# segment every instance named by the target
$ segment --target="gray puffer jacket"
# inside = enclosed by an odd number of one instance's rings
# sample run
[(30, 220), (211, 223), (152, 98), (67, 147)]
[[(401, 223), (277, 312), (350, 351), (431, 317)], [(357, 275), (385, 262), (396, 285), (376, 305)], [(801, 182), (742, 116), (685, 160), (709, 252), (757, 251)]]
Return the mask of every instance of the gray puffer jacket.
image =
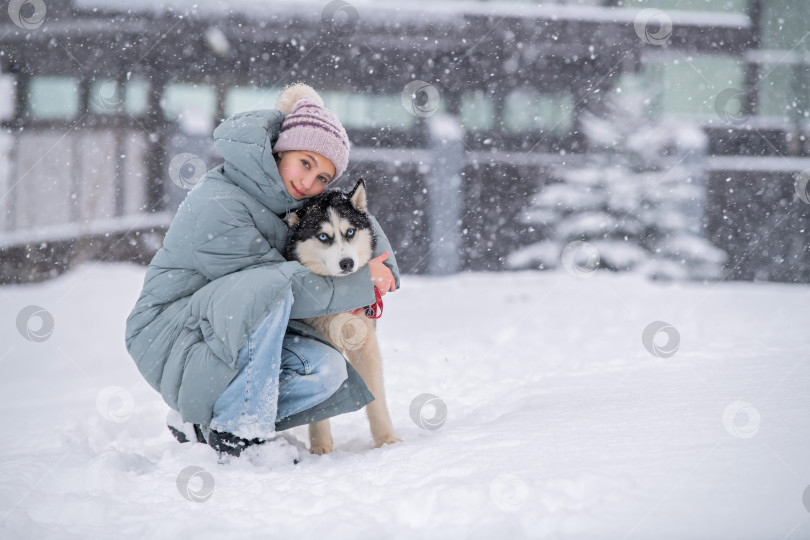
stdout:
[[(287, 261), (281, 256), (288, 232), (282, 216), (304, 203), (291, 198), (283, 185), (271, 149), (277, 138), (285, 115), (276, 109), (239, 113), (220, 124), (214, 132), (215, 145), (226, 162), (212, 170), (187, 194), (168, 230), (162, 246), (148, 266), (141, 295), (126, 322), (126, 347), (144, 377), (187, 422), (209, 424), (214, 403), (238, 372), (236, 368), (238, 352), (269, 312), (293, 290), (292, 320), (345, 311), (375, 303), (368, 264), (347, 277), (324, 277), (313, 274), (296, 261)], [(378, 239), (374, 257), (388, 250), (390, 255), (386, 262), (399, 288), (399, 272), (390, 244), (375, 219), (371, 218)], [(291, 321), (287, 331), (323, 340), (314, 330), (299, 321)], [(350, 377), (350, 383), (363, 386), (360, 377)]]

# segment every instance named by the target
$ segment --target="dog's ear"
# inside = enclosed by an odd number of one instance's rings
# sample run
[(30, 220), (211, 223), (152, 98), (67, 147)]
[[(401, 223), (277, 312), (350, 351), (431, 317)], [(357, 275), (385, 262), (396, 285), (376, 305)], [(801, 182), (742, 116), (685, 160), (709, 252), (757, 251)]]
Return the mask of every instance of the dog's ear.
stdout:
[(293, 227), (299, 222), (300, 218), (297, 212), (294, 211), (289, 213), (284, 219), (284, 220), (291, 229)]
[(361, 178), (349, 194), (350, 201), (353, 207), (359, 211), (363, 212), (367, 212), (367, 201), (365, 184), (362, 178)]

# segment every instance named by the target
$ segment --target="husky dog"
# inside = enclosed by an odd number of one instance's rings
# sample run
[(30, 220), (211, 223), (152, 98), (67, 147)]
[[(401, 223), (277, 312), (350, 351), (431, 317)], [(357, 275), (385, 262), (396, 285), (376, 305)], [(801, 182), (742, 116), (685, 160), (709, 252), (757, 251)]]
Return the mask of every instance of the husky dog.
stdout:
[[(297, 260), (315, 274), (327, 276), (338, 276), (350, 274), (369, 262), (372, 256), (376, 240), (367, 212), (367, 202), (365, 184), (361, 178), (349, 193), (337, 191), (326, 192), (307, 201), (303, 207), (289, 214), (286, 221), (291, 229), (285, 249), (285, 258)], [(402, 441), (395, 434), (386, 404), (383, 383), (381, 358), (375, 332), (376, 322), (364, 315), (356, 316), (347, 312), (303, 320), (316, 329), (338, 349), (344, 352), (375, 398), (366, 408), (375, 447)], [(308, 425), (312, 454), (324, 454), (333, 451), (333, 442), (328, 419)]]

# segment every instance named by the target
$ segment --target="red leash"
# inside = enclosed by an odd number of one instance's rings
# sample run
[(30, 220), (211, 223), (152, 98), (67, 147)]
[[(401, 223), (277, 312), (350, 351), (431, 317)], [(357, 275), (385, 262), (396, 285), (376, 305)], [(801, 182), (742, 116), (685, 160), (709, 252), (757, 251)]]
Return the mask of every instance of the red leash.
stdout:
[(381, 317), (383, 310), (383, 304), (380, 292), (375, 286), (374, 289), (376, 300), (375, 304), (371, 305), (365, 307), (365, 315), (369, 318), (378, 319)]

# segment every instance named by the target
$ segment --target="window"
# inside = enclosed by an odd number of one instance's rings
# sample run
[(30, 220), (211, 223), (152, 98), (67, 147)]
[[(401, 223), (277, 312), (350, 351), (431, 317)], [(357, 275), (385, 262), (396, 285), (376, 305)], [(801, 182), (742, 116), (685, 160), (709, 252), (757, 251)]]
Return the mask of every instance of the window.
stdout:
[(16, 99), (16, 78), (12, 75), (0, 73), (0, 96), (4, 96), (0, 100), (0, 121), (13, 119), (15, 113)]
[(50, 76), (37, 76), (30, 80), (28, 92), (28, 112), (33, 120), (51, 120), (62, 119), (67, 120), (75, 118), (78, 114), (79, 108), (79, 82), (77, 78)]
[(224, 112), (227, 117), (240, 112), (263, 109), (274, 109), (277, 97), (281, 90), (273, 88), (251, 87), (242, 87), (236, 86), (228, 89), (225, 96)]
[(530, 88), (513, 91), (507, 96), (504, 111), (504, 125), (507, 131), (540, 131), (557, 134), (570, 132), (573, 127), (573, 114), (574, 104), (573, 97), (569, 92), (553, 93), (542, 93)]
[(125, 82), (125, 111), (129, 114), (136, 117), (144, 117), (148, 111), (150, 86), (149, 82), (145, 78), (135, 77)]
[[(747, 13), (747, 4), (748, 0), (624, 0), (621, 3), (622, 7), (634, 9), (638, 9), (653, 8), (665, 11), (705, 11), (727, 13)], [(783, 1), (794, 1), (792, 0), (780, 0)]]
[[(391, 95), (368, 94), (358, 93), (354, 94), (333, 92), (322, 92), (321, 95), (326, 106), (336, 114), (345, 128), (373, 129), (386, 128), (394, 130), (406, 130), (414, 125), (417, 117), (404, 108), (401, 94)], [(443, 111), (443, 105), (440, 99), (436, 112)]]
[(661, 94), (657, 102), (660, 112), (666, 114), (716, 116), (716, 100), (721, 93), (730, 89), (742, 90), (744, 86), (744, 77), (745, 67), (742, 59), (729, 56), (713, 56), (689, 57), (685, 56), (663, 59), (659, 62), (648, 62), (644, 68), (644, 75), (654, 81), (653, 86), (661, 88)]
[(90, 84), (88, 99), (88, 110), (94, 114), (114, 114), (121, 111), (124, 101), (124, 95), (122, 85), (113, 78), (108, 78), (104, 79), (95, 79)]
[(757, 96), (759, 100), (758, 107), (758, 114), (764, 116), (790, 117), (797, 98), (796, 93), (792, 90), (797, 75), (795, 66), (788, 64), (760, 64), (759, 69), (759, 81), (756, 86)]
[(160, 102), (164, 117), (169, 120), (178, 121), (187, 121), (196, 124), (198, 120), (209, 124), (215, 115), (216, 105), (216, 91), (211, 85), (173, 82), (167, 84)]
[(781, 49), (807, 52), (810, 48), (808, 41), (803, 41), (808, 30), (807, 23), (810, 17), (810, 2), (790, 0), (769, 0), (762, 3), (762, 49)]
[(105, 115), (126, 113), (136, 117), (141, 117), (145, 115), (148, 109), (149, 83), (145, 78), (135, 78), (122, 82), (116, 80), (112, 77), (93, 79), (90, 84), (88, 99), (88, 110), (94, 114)]
[(465, 93), (462, 97), (460, 108), (460, 113), (464, 127), (469, 130), (488, 130), (492, 129), (494, 121), (494, 105), (491, 97), (486, 94), (483, 90), (475, 90), (477, 91)]

